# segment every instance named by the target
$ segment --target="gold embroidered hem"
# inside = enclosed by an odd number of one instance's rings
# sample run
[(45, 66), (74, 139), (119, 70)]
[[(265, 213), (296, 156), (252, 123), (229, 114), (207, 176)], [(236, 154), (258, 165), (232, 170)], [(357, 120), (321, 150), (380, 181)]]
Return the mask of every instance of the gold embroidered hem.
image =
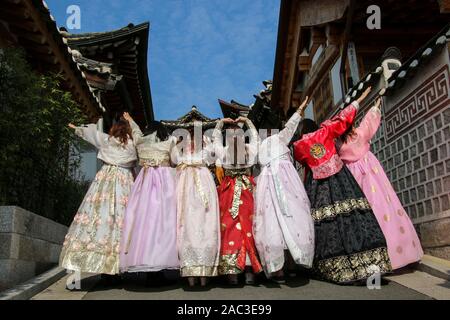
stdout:
[(236, 179), (235, 182), (233, 196), (232, 205), (229, 211), (233, 219), (236, 219), (239, 213), (239, 208), (242, 204), (241, 197), (242, 191), (247, 189), (252, 190), (253, 185), (249, 178), (250, 171), (247, 167), (246, 169), (225, 169), (225, 176), (232, 177), (230, 178)]
[(242, 169), (225, 169), (224, 171), (224, 175), (233, 178), (237, 178), (235, 177), (246, 175), (244, 176), (249, 176), (251, 175), (251, 171), (250, 168), (244, 168)]
[(222, 275), (239, 274), (243, 272), (242, 270), (236, 267), (237, 266), (237, 262), (238, 254), (231, 254), (227, 255), (221, 255), (219, 265), (219, 274)]
[(140, 166), (145, 168), (156, 167), (170, 167), (170, 159), (157, 160), (155, 159), (140, 159), (139, 164)]
[(182, 267), (180, 271), (181, 273), (181, 277), (214, 277), (218, 275), (218, 270), (217, 266), (210, 267), (208, 266), (193, 266), (191, 267)]
[(314, 266), (315, 271), (323, 278), (330, 281), (343, 284), (355, 281), (366, 279), (375, 273), (385, 274), (392, 271), (387, 249), (384, 247), (374, 249), (345, 256), (334, 257), (316, 262)]
[(60, 266), (68, 270), (78, 271), (88, 273), (105, 274), (114, 275), (119, 273), (119, 254), (113, 254), (109, 255), (102, 253), (97, 252), (81, 251), (62, 251), (60, 261)]
[(332, 218), (344, 213), (348, 213), (356, 209), (365, 210), (372, 209), (366, 198), (362, 198), (360, 199), (350, 199), (342, 201), (339, 201), (331, 205), (325, 206), (318, 209), (312, 209), (311, 215), (315, 221), (319, 221), (328, 218)]

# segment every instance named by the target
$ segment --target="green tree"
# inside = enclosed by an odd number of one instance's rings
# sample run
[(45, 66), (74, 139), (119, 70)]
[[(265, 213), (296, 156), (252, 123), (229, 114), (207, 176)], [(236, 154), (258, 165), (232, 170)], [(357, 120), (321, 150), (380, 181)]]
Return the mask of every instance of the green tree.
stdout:
[(76, 103), (72, 100), (71, 95), (60, 87), (61, 79), (56, 74), (40, 75), (33, 72), (26, 60), (22, 51), (17, 49), (2, 49), (0, 53), (0, 205), (16, 205), (56, 221), (67, 224), (75, 213), (86, 190), (86, 184), (76, 180), (72, 174), (79, 165), (79, 157), (73, 147), (79, 141), (67, 126), (68, 122), (79, 123), (87, 121)]

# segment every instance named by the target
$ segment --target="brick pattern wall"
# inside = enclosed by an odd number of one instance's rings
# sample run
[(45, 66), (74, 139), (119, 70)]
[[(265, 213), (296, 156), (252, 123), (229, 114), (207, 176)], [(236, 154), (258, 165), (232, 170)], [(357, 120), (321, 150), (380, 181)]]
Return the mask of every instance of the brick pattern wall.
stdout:
[[(412, 87), (409, 95), (395, 105), (390, 107), (383, 115), (382, 126), (372, 142), (372, 149), (382, 164), (407, 212), (415, 223), (420, 223), (435, 219), (438, 215), (450, 210), (450, 85), (449, 68), (446, 64), (424, 82)], [(389, 104), (389, 95), (386, 99)]]

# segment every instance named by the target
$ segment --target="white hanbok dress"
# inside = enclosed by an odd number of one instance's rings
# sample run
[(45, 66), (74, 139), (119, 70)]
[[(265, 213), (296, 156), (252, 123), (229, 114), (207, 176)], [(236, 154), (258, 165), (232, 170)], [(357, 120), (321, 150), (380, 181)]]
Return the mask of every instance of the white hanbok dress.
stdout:
[(60, 257), (60, 266), (69, 270), (90, 273), (108, 274), (113, 275), (119, 273), (119, 255), (123, 218), (129, 195), (133, 182), (132, 168), (136, 165), (137, 156), (135, 146), (131, 138), (125, 145), (117, 139), (97, 130), (95, 123), (85, 126), (76, 128), (75, 133), (99, 149), (98, 158), (105, 163), (97, 174), (77, 212), (66, 236)]
[(218, 275), (218, 271), (220, 247), (219, 206), (216, 186), (212, 175), (207, 166), (209, 162), (209, 152), (205, 150), (188, 151), (182, 152), (177, 146), (172, 153), (172, 161), (177, 164), (177, 210), (178, 220), (177, 235), (178, 251), (180, 262), (181, 277), (210, 277)]
[(261, 172), (257, 179), (257, 184), (255, 202), (254, 235), (257, 249), (265, 272), (267, 276), (282, 269), (285, 262), (285, 249), (289, 251), (295, 263), (307, 267), (312, 267), (314, 252), (314, 224), (310, 212), (310, 203), (303, 184), (292, 162), (290, 151), (288, 146), (302, 117), (296, 112), (287, 123), (282, 131), (267, 138), (260, 143), (258, 160), (261, 166)]

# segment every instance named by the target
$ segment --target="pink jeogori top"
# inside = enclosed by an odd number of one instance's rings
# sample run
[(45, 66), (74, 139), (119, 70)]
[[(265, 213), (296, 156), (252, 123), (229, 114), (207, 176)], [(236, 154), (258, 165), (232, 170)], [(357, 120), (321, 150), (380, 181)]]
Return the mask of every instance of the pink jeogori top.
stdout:
[(356, 128), (356, 134), (348, 138), (346, 143), (343, 144), (339, 149), (339, 155), (342, 160), (346, 163), (350, 163), (355, 162), (363, 158), (370, 149), (370, 141), (375, 134), (380, 125), (381, 119), (381, 113), (378, 107), (372, 107), (367, 113), (362, 120), (358, 128)]

